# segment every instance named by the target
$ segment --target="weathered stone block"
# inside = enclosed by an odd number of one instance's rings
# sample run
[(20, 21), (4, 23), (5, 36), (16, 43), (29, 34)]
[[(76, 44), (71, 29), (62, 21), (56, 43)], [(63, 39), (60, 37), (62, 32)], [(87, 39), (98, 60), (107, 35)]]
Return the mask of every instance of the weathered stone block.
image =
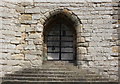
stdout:
[(40, 32), (44, 31), (43, 30), (43, 25), (42, 24), (38, 24), (35, 28), (35, 31)]
[(8, 72), (12, 71), (12, 67), (7, 65), (6, 65), (2, 67), (4, 69), (1, 71)]
[(119, 38), (117, 34), (113, 34), (112, 36), (112, 40), (118, 40), (118, 38)]
[(37, 50), (41, 50), (42, 51), (43, 50), (43, 46), (41, 45), (36, 45)]
[(78, 39), (77, 37), (77, 42), (85, 42), (85, 38), (83, 37), (79, 37)]
[(21, 37), (22, 33), (20, 32), (16, 32), (16, 36), (15, 34), (16, 37)]
[(33, 27), (28, 27), (30, 28), (26, 28), (25, 31), (28, 32), (35, 32), (35, 28)]
[(24, 67), (18, 66), (12, 66), (12, 71), (15, 72), (13, 71), (18, 71)]
[(13, 54), (11, 57), (11, 59), (18, 60), (24, 60), (24, 55), (22, 54)]
[(20, 32), (25, 32), (26, 27), (27, 28), (30, 28), (30, 25), (25, 25), (21, 24), (21, 27), (19, 29)]
[(112, 52), (116, 53), (120, 53), (120, 49), (119, 46), (113, 46), (112, 48)]
[(33, 4), (33, 0), (28, 0), (30, 1), (24, 1), (19, 4), (23, 6), (23, 7), (28, 6), (32, 6)]
[(82, 54), (86, 54), (87, 53), (87, 49), (84, 47), (79, 47), (77, 48), (78, 50), (77, 49), (78, 53)]
[(34, 20), (26, 20), (20, 23), (27, 24), (37, 24), (38, 21)]
[(118, 64), (118, 61), (114, 60), (110, 62), (110, 65), (115, 66), (119, 65)]
[(16, 34), (16, 32), (15, 31), (7, 30), (1, 30), (2, 34), (5, 35), (11, 35), (15, 36)]
[(34, 60), (38, 58), (38, 56), (29, 54), (26, 54), (25, 57), (25, 59)]
[(11, 53), (6, 53), (0, 52), (0, 59), (4, 59), (2, 60), (7, 59), (11, 59)]
[(25, 45), (19, 44), (21, 45), (17, 45), (16, 48), (17, 49), (18, 49), (22, 50), (24, 46)]
[(39, 38), (41, 36), (37, 33), (33, 33), (35, 34), (30, 34), (29, 37), (31, 39)]
[(42, 38), (40, 39), (36, 39), (34, 40), (34, 44), (42, 44), (43, 43)]
[(32, 50), (29, 52), (28, 53), (32, 55), (37, 55), (41, 56), (42, 55), (42, 51), (38, 50)]
[(33, 40), (28, 40), (28, 45), (34, 45)]
[(21, 24), (21, 27), (24, 28), (29, 28), (31, 26), (26, 24)]
[(19, 44), (21, 42), (18, 40), (12, 40), (11, 43), (14, 44)]
[(32, 18), (33, 20), (37, 20), (41, 18), (41, 14), (32, 14)]
[(90, 61), (89, 64), (89, 66), (94, 66), (94, 61)]
[(40, 13), (40, 8), (39, 7), (36, 7), (32, 8), (25, 8), (25, 13)]
[(25, 50), (35, 50), (35, 48), (36, 50), (35, 45), (27, 45), (25, 48)]
[[(1, 78), (5, 76), (3, 75), (6, 74), (2, 71), (1, 73), (0, 71), (0, 76)], [(0, 83), (2, 83), (2, 79), (1, 82)]]
[(45, 17), (49, 18), (50, 16), (50, 14), (51, 13), (47, 12), (43, 15), (45, 15)]
[(31, 61), (26, 59), (26, 61), (21, 62), (21, 66), (24, 68), (30, 68), (32, 65)]
[(32, 61), (33, 66), (32, 64), (32, 66), (36, 67), (37, 66), (42, 66), (42, 61), (40, 60), (36, 60)]
[(24, 7), (22, 6), (16, 6), (15, 8), (17, 12), (22, 13), (24, 13)]
[(23, 41), (25, 38), (26, 38), (27, 34), (23, 33), (21, 37)]
[(77, 33), (79, 33), (83, 32), (83, 26), (84, 25), (80, 24), (79, 25), (78, 24), (76, 28), (75, 28)]
[(45, 20), (41, 18), (40, 21), (41, 24), (44, 24), (45, 22)]
[(0, 13), (0, 16), (6, 18), (12, 18), (13, 16), (13, 14), (4, 12), (2, 13)]
[(6, 3), (2, 1), (0, 1), (0, 3), (1, 7), (5, 6), (5, 7), (13, 9), (12, 8), (14, 9), (16, 5), (17, 4), (11, 3)]
[(16, 47), (16, 45), (14, 44), (1, 44), (5, 46), (2, 46), (2, 49), (15, 49)]
[(7, 65), (11, 66), (15, 66), (20, 65), (21, 61), (22, 60), (10, 60), (6, 61), (7, 63)]
[(92, 37), (85, 37), (85, 41), (90, 42)]
[(22, 22), (26, 20), (32, 20), (32, 15), (30, 14), (22, 14), (19, 19), (21, 23)]
[(81, 36), (86, 36), (84, 37), (90, 36), (92, 35), (88, 32), (89, 33), (81, 33)]
[(91, 53), (96, 52), (94, 48), (95, 47), (88, 47), (88, 52)]

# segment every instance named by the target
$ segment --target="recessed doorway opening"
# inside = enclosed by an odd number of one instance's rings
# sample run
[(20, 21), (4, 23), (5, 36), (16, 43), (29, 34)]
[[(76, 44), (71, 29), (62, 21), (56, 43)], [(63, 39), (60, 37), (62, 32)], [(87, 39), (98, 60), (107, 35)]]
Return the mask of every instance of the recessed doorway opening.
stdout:
[(71, 21), (66, 20), (65, 17), (66, 16), (64, 16), (60, 14), (58, 15), (55, 17), (54, 17), (52, 21), (46, 25), (46, 29), (45, 27), (46, 31), (44, 33), (44, 39), (47, 49), (47, 54), (46, 52), (47, 56), (47, 60), (56, 61), (72, 61), (76, 59), (76, 41), (75, 36), (76, 36), (74, 28), (72, 28), (73, 26), (71, 25), (73, 24), (69, 22)]

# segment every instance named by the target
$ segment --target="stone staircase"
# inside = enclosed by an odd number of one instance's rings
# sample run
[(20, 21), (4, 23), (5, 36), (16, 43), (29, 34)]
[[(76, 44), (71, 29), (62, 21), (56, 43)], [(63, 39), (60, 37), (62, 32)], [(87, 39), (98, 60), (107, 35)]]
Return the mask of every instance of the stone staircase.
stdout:
[[(78, 69), (74, 66), (67, 64), (68, 65), (64, 64), (60, 64), (56, 66), (56, 64), (51, 64), (51, 63), (49, 64), (45, 64), (40, 68), (41, 67), (30, 68), (26, 68), (19, 71), (17, 71), (12, 74), (6, 74), (5, 77), (2, 78), (2, 84), (53, 84), (57, 82), (59, 83), (57, 84), (63, 84), (63, 81), (66, 84), (74, 83), (77, 84), (77, 83), (80, 84), (94, 84), (94, 83), (91, 82), (95, 82), (95, 84), (96, 84), (100, 84), (97, 82), (102, 82), (102, 84), (108, 84), (105, 82), (111, 81), (108, 78), (101, 76), (92, 72), (89, 72), (85, 70), (79, 69)], [(111, 82), (110, 84), (112, 84)], [(114, 82), (113, 84), (115, 84)], [(103, 83), (104, 82), (106, 83)]]

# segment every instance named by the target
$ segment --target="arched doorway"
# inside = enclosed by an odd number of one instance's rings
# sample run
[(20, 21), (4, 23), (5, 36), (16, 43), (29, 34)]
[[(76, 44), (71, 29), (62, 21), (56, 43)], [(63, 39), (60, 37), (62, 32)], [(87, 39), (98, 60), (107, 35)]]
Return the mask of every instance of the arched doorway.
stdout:
[(76, 33), (75, 29), (73, 25), (73, 22), (68, 19), (65, 14), (60, 13), (56, 15), (51, 17), (45, 25), (44, 36), (44, 41), (46, 49), (47, 50), (43, 53), (46, 53), (45, 56), (47, 60), (58, 61), (75, 61), (76, 59)]

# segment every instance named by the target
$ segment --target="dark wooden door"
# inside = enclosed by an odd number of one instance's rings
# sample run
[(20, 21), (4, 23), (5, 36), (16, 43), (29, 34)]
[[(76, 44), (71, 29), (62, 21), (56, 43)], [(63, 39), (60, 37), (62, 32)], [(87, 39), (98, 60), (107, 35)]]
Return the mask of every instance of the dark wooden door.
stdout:
[(60, 23), (58, 24), (54, 24), (50, 29), (47, 35), (47, 50), (48, 48), (47, 53), (47, 59), (50, 60), (74, 60), (75, 51), (74, 48), (75, 50), (74, 46), (75, 48), (73, 41), (74, 43), (74, 38), (73, 34), (74, 35), (72, 30), (67, 26), (64, 24)]

